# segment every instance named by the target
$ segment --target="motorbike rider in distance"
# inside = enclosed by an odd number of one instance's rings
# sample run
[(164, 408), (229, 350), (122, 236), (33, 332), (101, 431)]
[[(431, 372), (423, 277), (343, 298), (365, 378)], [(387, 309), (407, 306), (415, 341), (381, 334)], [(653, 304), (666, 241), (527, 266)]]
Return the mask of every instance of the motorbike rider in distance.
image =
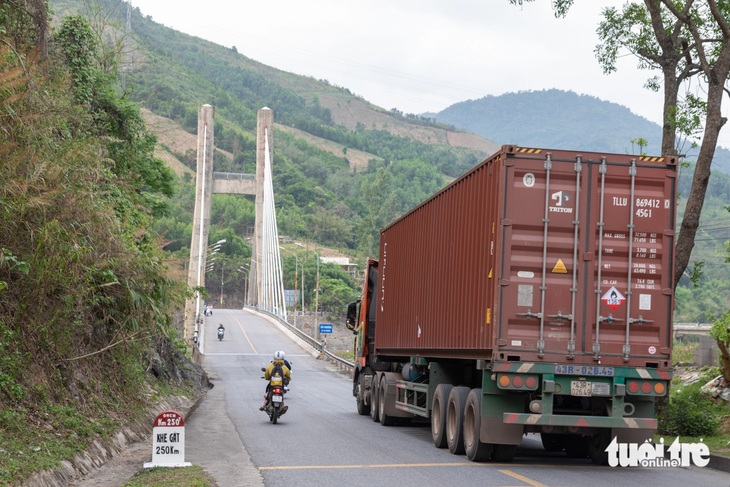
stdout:
[(225, 328), (222, 323), (219, 323), (219, 325), (217, 329), (217, 332), (219, 340), (222, 340), (224, 335), (225, 329)]
[[(260, 411), (264, 411), (268, 403), (269, 397), (269, 390), (273, 382), (279, 381), (279, 384), (273, 384), (282, 386), (290, 381), (291, 377), (290, 369), (285, 365), (285, 353), (282, 351), (276, 351), (272, 361), (265, 369), (264, 379), (268, 381), (266, 386), (264, 398), (264, 404), (259, 409)], [(284, 414), (289, 407), (282, 403), (280, 414)], [(279, 368), (283, 377), (277, 377)], [(278, 371), (275, 373), (275, 369)]]

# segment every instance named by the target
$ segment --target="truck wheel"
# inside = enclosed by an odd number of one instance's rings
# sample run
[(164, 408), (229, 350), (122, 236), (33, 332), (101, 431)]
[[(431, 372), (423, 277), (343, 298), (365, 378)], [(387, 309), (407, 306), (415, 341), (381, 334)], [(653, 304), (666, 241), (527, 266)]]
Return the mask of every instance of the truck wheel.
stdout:
[(432, 437), (434, 444), (437, 448), (444, 448), (447, 446), (446, 435), (446, 416), (449, 394), (453, 386), (450, 384), (437, 384), (432, 403), (431, 418), (431, 423)]
[(358, 376), (358, 379), (356, 387), (356, 400), (357, 410), (359, 415), (369, 415), (371, 412), (371, 408), (370, 404), (365, 404), (365, 400), (362, 382), (362, 376)]
[(589, 446), (589, 439), (585, 437), (573, 435), (564, 435), (564, 439), (563, 444), (566, 454), (569, 458), (580, 459), (584, 459), (589, 457), (588, 444)]
[(594, 435), (588, 440), (588, 455), (595, 464), (602, 465), (608, 465), (608, 453), (605, 451), (608, 447), (611, 441), (610, 429), (605, 429)]
[(378, 408), (379, 401), (378, 388), (377, 375), (374, 375), (372, 381), (370, 393), (370, 413), (371, 417), (374, 422), (379, 422), (379, 406)]
[(493, 447), (492, 460), (496, 462), (510, 462), (513, 460), (516, 453), (517, 445), (513, 445), (495, 444)]
[(481, 389), (474, 388), (470, 391), (466, 401), (464, 416), (463, 434), (464, 438), (464, 445), (466, 456), (470, 461), (477, 462), (483, 462), (488, 460), (492, 453), (492, 445), (480, 441), (481, 417), (481, 409), (482, 393)]
[(562, 452), (564, 448), (563, 440), (561, 439), (560, 435), (552, 433), (547, 433), (541, 432), (540, 435), (543, 446), (546, 452)]
[(470, 390), (468, 387), (463, 387), (459, 386), (452, 389), (449, 395), (447, 413), (446, 430), (447, 444), (449, 451), (453, 454), (459, 455), (464, 453), (464, 440), (463, 435), (464, 415), (466, 400)]
[(385, 375), (383, 375), (380, 382), (379, 393), (378, 392), (379, 401), (378, 403), (380, 423), (384, 426), (390, 426), (394, 425), (396, 421), (395, 417), (391, 416), (386, 413), (386, 405), (387, 395), (385, 394), (386, 388), (386, 379)]

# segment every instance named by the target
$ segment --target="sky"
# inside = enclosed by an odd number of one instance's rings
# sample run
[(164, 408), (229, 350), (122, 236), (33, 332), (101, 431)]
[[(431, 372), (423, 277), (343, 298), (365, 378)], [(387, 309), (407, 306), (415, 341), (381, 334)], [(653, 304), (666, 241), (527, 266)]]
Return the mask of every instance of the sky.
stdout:
[[(604, 6), (622, 6), (624, 0), (593, 0), (576, 2), (565, 19), (555, 19), (549, 0), (540, 0), (520, 6), (510, 5), (508, 0), (204, 0), (131, 0), (133, 6), (157, 22), (174, 29), (228, 47), (235, 46), (239, 53), (262, 63), (285, 71), (320, 79), (345, 88), (380, 107), (415, 114), (440, 111), (457, 102), (512, 92), (545, 90), (554, 88), (589, 95), (628, 107), (632, 112), (656, 123), (661, 123), (662, 95), (643, 88), (646, 80), (659, 73), (638, 69), (637, 59), (627, 54), (619, 59), (617, 73), (604, 75), (593, 53), (598, 40), (596, 31)], [(730, 147), (730, 130), (726, 126), (720, 135), (720, 146)], [(725, 100), (725, 116), (730, 102)]]

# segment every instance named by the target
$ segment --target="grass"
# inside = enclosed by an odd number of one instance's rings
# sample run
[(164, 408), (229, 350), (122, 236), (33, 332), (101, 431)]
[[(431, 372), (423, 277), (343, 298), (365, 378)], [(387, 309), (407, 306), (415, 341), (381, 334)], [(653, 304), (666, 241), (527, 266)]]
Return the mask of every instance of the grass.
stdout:
[(214, 480), (202, 467), (196, 466), (173, 468), (157, 467), (140, 471), (121, 487), (176, 487), (180, 486), (193, 487), (211, 487), (216, 485)]
[(673, 348), (672, 360), (674, 366), (682, 364), (688, 364), (692, 363), (694, 356), (694, 352), (698, 345), (697, 342), (675, 342)]
[[(108, 438), (109, 432), (120, 428), (123, 422), (110, 419), (95, 420), (94, 417), (108, 418), (109, 412), (98, 406), (99, 415), (89, 415), (88, 411), (83, 413), (74, 408), (51, 405), (42, 405), (36, 410), (23, 409), (17, 410), (4, 410), (0, 411), (0, 473), (0, 486), (13, 485), (20, 479), (26, 478), (33, 473), (58, 466), (64, 460), (71, 458), (85, 449), (95, 440)], [(131, 416), (135, 415), (135, 407), (129, 402)]]

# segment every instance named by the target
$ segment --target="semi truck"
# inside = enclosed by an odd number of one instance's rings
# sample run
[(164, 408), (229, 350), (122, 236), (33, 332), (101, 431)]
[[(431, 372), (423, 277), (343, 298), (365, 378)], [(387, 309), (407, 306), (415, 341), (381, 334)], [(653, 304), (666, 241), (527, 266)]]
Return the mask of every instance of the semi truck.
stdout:
[(430, 421), (433, 444), (474, 461), (511, 461), (525, 433), (539, 433), (545, 449), (606, 464), (610, 441), (641, 443), (652, 437), (657, 427), (655, 404), (666, 398), (672, 375), (672, 315), (674, 303), (673, 269), (676, 215), (677, 158), (520, 147), (507, 145), (381, 231), (378, 259), (368, 259), (361, 298), (347, 307), (347, 326), (355, 335), (353, 390), (358, 413), (386, 426), (421, 418)]

